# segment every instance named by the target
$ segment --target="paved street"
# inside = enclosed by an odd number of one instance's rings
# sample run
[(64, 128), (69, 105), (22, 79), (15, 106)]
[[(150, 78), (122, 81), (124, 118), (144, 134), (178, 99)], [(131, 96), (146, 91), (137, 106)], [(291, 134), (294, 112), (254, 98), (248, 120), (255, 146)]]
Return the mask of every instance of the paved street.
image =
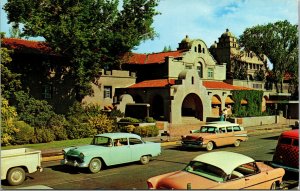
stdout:
[[(207, 152), (208, 151), (195, 149), (189, 150), (183, 150), (177, 145), (172, 145), (163, 147), (162, 155), (153, 159), (148, 165), (142, 165), (137, 162), (133, 163), (106, 168), (96, 174), (91, 174), (85, 169), (74, 169), (70, 167), (61, 166), (58, 161), (43, 162), (44, 171), (40, 173), (36, 173), (29, 175), (23, 185), (17, 186), (7, 186), (4, 181), (2, 187), (4, 189), (14, 189), (26, 186), (43, 184), (41, 185), (46, 185), (55, 189), (87, 189), (147, 189), (146, 180), (151, 177), (157, 175), (181, 169), (192, 159), (196, 156)], [(280, 133), (277, 132), (250, 137), (249, 141), (242, 143), (240, 147), (234, 147), (230, 146), (219, 148), (213, 151), (231, 151), (241, 153), (250, 156), (257, 160), (265, 160), (270, 161), (272, 157), (277, 141), (277, 139)], [(295, 177), (289, 177), (289, 179), (293, 179)]]

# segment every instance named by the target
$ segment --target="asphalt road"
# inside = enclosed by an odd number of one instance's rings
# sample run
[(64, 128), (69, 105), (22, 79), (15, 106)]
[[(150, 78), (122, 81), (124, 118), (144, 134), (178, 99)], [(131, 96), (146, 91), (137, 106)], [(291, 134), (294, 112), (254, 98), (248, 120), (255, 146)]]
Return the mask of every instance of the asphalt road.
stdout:
[[(31, 174), (28, 175), (27, 178), (23, 184), (19, 186), (8, 186), (6, 182), (2, 182), (2, 189), (14, 189), (27, 186), (36, 185), (45, 185), (57, 189), (74, 189), (78, 190), (103, 189), (147, 189), (146, 180), (150, 177), (184, 168), (187, 163), (196, 156), (208, 152), (204, 150), (195, 149), (185, 150), (181, 149), (179, 145), (162, 147), (162, 155), (153, 159), (148, 165), (142, 165), (137, 162), (105, 168), (98, 173), (94, 174), (89, 173), (87, 169), (77, 169), (60, 165), (59, 161), (43, 162), (44, 171)], [(229, 151), (236, 152), (247, 155), (257, 160), (271, 161), (277, 141), (280, 132), (262, 135), (250, 137), (247, 142), (241, 143), (240, 147), (236, 147), (230, 146), (218, 148), (212, 151)], [(287, 179), (296, 179), (292, 176)]]

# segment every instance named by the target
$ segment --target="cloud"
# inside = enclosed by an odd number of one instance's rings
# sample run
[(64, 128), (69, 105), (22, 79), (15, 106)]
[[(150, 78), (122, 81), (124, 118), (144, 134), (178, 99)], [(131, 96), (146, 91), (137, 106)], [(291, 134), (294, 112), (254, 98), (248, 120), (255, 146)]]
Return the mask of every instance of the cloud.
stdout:
[(298, 19), (297, 0), (223, 0), (161, 0), (157, 9), (162, 14), (156, 17), (153, 25), (156, 31), (160, 36), (153, 41), (147, 41), (138, 46), (136, 52), (144, 53), (151, 52), (158, 52), (162, 51), (164, 46), (171, 45), (172, 49), (176, 49), (178, 47), (178, 43), (187, 35), (191, 38), (199, 38), (205, 41), (208, 46), (209, 46), (221, 36), (227, 28), (237, 37), (241, 35), (245, 29), (253, 26), (265, 24), (282, 20), (287, 20), (293, 24), (296, 24)]

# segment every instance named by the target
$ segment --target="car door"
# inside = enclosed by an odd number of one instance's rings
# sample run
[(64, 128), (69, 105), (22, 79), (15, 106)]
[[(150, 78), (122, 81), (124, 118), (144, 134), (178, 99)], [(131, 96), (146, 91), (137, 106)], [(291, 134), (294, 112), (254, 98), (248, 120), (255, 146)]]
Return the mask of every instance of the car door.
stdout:
[[(131, 156), (131, 149), (129, 145), (128, 144), (128, 138), (124, 137), (119, 139), (121, 144), (122, 145), (118, 146), (115, 143), (111, 148), (110, 157), (111, 165), (120, 164), (130, 162), (132, 161)], [(113, 141), (116, 142), (116, 139)]]
[(217, 146), (222, 146), (227, 144), (227, 138), (228, 136), (226, 132), (226, 128), (224, 127), (219, 127), (217, 133), (217, 138), (215, 142)]
[(131, 150), (132, 161), (136, 161), (140, 160), (140, 157), (144, 155), (148, 151), (146, 150), (147, 148), (143, 141), (137, 138), (129, 138), (129, 143)]

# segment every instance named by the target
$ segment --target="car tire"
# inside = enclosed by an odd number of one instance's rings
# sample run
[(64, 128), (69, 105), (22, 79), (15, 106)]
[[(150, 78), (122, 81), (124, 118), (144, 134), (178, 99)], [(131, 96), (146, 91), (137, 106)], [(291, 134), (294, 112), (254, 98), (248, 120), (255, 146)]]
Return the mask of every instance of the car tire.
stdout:
[(213, 142), (208, 142), (206, 146), (206, 150), (209, 151), (213, 150), (214, 145)]
[(15, 167), (15, 168), (10, 169), (7, 175), (7, 180), (10, 185), (14, 186), (19, 185), (23, 183), (25, 179), (25, 172), (23, 168), (19, 167)]
[(100, 159), (96, 158), (95, 158), (91, 160), (89, 164), (89, 168), (90, 172), (95, 173), (99, 172), (100, 171), (102, 167), (102, 163)]
[(273, 182), (270, 188), (270, 190), (276, 190), (276, 182)]
[(146, 155), (142, 156), (141, 156), (140, 160), (141, 164), (146, 165), (144, 164), (148, 164), (150, 160), (150, 156)]
[(241, 140), (240, 142), (240, 140), (236, 140), (234, 143), (235, 148), (236, 147), (239, 147), (240, 145)]

